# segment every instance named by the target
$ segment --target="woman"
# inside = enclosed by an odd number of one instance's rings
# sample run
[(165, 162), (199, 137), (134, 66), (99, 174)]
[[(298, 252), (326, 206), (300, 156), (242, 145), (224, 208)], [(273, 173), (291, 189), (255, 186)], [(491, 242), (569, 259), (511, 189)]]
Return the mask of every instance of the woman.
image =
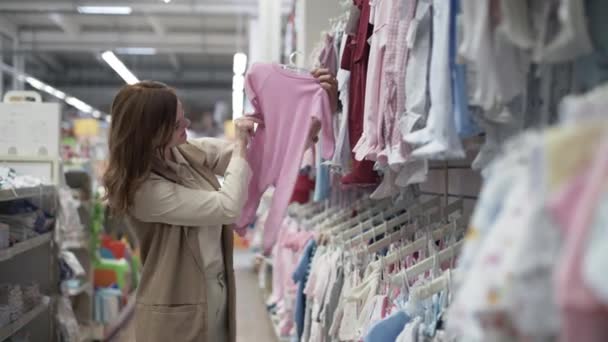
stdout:
[[(166, 341), (206, 341), (210, 342), (235, 341), (235, 290), (232, 258), (233, 248), (233, 231), (228, 225), (233, 224), (239, 216), (247, 196), (246, 192), (251, 174), (245, 158), (246, 147), (256, 119), (244, 118), (235, 121), (236, 142), (232, 144), (215, 139), (187, 141), (186, 130), (190, 122), (185, 118), (181, 103), (172, 89), (160, 83), (142, 82), (122, 88), (115, 98), (112, 107), (112, 119), (109, 141), (109, 164), (103, 180), (106, 188), (106, 196), (113, 215), (126, 215), (139, 241), (143, 266), (135, 311), (136, 339), (143, 342)], [(314, 75), (328, 92), (335, 110), (337, 100), (337, 83), (326, 69), (313, 71)], [(217, 177), (225, 176), (221, 187)]]

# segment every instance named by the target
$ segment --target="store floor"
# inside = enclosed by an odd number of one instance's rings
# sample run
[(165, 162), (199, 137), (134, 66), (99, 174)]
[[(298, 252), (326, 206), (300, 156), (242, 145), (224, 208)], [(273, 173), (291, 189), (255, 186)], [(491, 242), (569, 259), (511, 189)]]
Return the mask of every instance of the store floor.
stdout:
[[(237, 308), (237, 342), (248, 342), (252, 341), (261, 342), (276, 342), (276, 337), (266, 311), (263, 297), (257, 282), (257, 277), (252, 268), (253, 262), (253, 255), (245, 252), (236, 252), (234, 261), (237, 292), (238, 293)], [(112, 342), (134, 342), (134, 321), (131, 320)]]

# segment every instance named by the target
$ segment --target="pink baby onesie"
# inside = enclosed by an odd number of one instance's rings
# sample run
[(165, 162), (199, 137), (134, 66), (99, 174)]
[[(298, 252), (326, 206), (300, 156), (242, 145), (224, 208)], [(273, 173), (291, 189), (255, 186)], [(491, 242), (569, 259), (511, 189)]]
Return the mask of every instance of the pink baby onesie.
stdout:
[(246, 202), (241, 216), (237, 223), (237, 233), (244, 234), (246, 226), (254, 221), (261, 197), (268, 187), (275, 186), (275, 191), (265, 224), (263, 242), (264, 251), (268, 254), (276, 241), (279, 228), (286, 211), (297, 177), (302, 158), (308, 142), (309, 130), (314, 119), (321, 121), (323, 145), (322, 156), (326, 159), (331, 159), (334, 151), (334, 139), (331, 108), (328, 95), (314, 77), (285, 69), (281, 65), (260, 63), (252, 66), (246, 75), (245, 86), (246, 94), (255, 112), (252, 114), (263, 120), (264, 124), (258, 127), (247, 152), (247, 160), (253, 172)]

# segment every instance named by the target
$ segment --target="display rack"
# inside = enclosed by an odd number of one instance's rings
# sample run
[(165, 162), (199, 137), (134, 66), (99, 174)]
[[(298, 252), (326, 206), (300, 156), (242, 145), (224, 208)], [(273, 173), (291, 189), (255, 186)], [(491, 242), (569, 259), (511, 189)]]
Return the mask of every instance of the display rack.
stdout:
[(25, 188), (5, 189), (0, 190), (0, 202), (16, 200), (30, 198), (38, 196), (45, 196), (49, 194), (53, 194), (55, 191), (55, 186), (49, 185), (40, 185), (42, 186), (29, 187)]
[(84, 163), (77, 167), (70, 167), (66, 168), (65, 176), (67, 185), (72, 189), (72, 194), (79, 202), (78, 213), (82, 225), (86, 233), (85, 239), (81, 241), (62, 241), (61, 249), (71, 251), (75, 255), (85, 271), (85, 276), (86, 280), (77, 288), (70, 288), (62, 285), (62, 293), (70, 298), (73, 310), (80, 327), (80, 340), (84, 342), (93, 340), (92, 331), (94, 326), (93, 319), (93, 297), (94, 293), (93, 278), (92, 252), (90, 249), (90, 235), (92, 231), (91, 223), (92, 217), (91, 211), (92, 185), (92, 180), (90, 174), (87, 170), (89, 169), (88, 164)]
[(42, 245), (50, 242), (52, 234), (53, 233), (49, 232), (28, 240), (18, 243), (13, 246), (9, 248), (0, 250), (0, 262), (7, 261), (20, 254), (25, 253)]
[(49, 308), (50, 301), (50, 297), (43, 297), (41, 303), (26, 313), (17, 320), (6, 326), (0, 328), (0, 342), (4, 341), (19, 332), (19, 331), (41, 315), (44, 312)]
[[(9, 248), (0, 250), (0, 272), (3, 283), (23, 285), (32, 282), (38, 284), (42, 293), (51, 297), (43, 297), (43, 301), (39, 305), (8, 325), (0, 328), (0, 341), (7, 339), (25, 328), (31, 336), (31, 340), (37, 341), (39, 340), (52, 341), (55, 329), (54, 311), (52, 298), (56, 293), (57, 260), (51, 232), (17, 243)], [(0, 190), (0, 202), (7, 202), (27, 199), (49, 213), (55, 214), (57, 206), (57, 195), (55, 186), (36, 186), (38, 187), (7, 189)], [(23, 272), (24, 268), (33, 272)]]
[[(274, 264), (272, 259), (261, 254), (256, 254), (256, 258), (261, 261), (262, 264), (259, 270), (260, 274), (258, 276), (260, 277), (258, 285), (261, 291), (263, 292), (265, 301), (269, 297), (272, 290), (271, 287), (272, 281), (271, 281)], [(291, 341), (291, 337), (282, 337), (280, 332), (279, 321), (275, 319), (269, 314), (268, 318), (272, 325), (274, 333), (276, 337), (276, 341), (283, 342), (287, 342)]]

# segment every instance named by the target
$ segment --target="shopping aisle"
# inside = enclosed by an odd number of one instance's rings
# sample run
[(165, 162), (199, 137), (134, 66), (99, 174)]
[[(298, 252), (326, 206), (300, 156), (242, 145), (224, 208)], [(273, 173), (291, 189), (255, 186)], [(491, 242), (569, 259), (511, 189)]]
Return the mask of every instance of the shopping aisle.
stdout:
[(258, 285), (258, 279), (253, 269), (253, 254), (242, 252), (236, 252), (234, 260), (237, 293), (238, 297), (237, 302), (237, 342), (249, 342), (254, 340), (257, 342), (274, 342), (277, 340), (265, 306), (263, 295)]
[[(254, 338), (256, 342), (276, 342), (276, 337), (266, 311), (263, 297), (257, 282), (257, 277), (253, 270), (253, 254), (242, 252), (236, 252), (234, 262), (237, 292), (238, 296), (237, 305), (237, 342), (251, 342)], [(135, 342), (134, 327), (134, 320), (131, 320), (112, 342)]]

